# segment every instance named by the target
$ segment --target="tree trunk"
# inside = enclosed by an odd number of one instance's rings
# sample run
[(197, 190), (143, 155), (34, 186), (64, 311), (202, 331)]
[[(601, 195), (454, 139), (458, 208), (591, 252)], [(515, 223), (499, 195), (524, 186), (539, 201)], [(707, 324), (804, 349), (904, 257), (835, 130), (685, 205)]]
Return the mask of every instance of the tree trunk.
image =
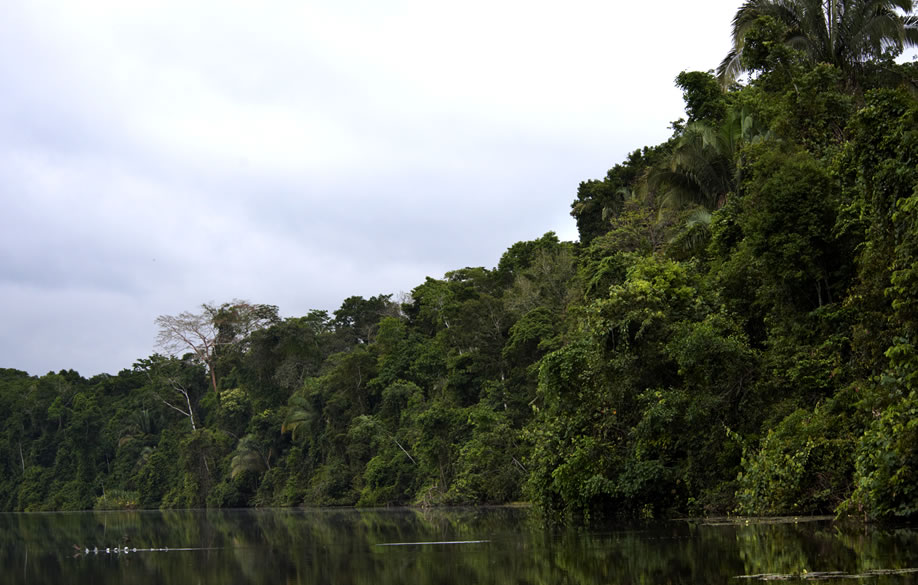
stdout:
[(208, 364), (210, 372), (212, 387), (214, 392), (218, 394), (216, 374), (215, 375), (215, 370), (213, 362), (209, 362)]

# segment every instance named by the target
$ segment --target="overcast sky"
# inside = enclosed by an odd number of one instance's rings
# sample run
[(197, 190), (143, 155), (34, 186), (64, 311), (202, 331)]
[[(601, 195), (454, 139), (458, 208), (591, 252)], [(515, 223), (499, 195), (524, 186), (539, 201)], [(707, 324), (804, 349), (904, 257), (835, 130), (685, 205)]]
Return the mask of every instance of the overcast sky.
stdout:
[(600, 177), (631, 150), (667, 139), (669, 122), (684, 116), (681, 94), (672, 81), (680, 71), (714, 69), (729, 48), (730, 20), (740, 0), (662, 1), (648, 4), (574, 0), (565, 2), (400, 0), (296, 2), (28, 0), (0, 4), (0, 365), (38, 374), (72, 368), (84, 375), (115, 373), (154, 351), (155, 317), (237, 298), (278, 305), (282, 316), (299, 316), (314, 308), (335, 310), (346, 296), (407, 292), (425, 279), (464, 266), (494, 267), (507, 246), (554, 231), (563, 239), (577, 239), (569, 207), (580, 181)]

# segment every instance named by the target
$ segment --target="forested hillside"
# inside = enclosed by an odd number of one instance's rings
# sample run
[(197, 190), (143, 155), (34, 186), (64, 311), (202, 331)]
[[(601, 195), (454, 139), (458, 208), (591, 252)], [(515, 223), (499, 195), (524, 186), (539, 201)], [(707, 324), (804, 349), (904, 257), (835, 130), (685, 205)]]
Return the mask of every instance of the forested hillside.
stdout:
[(348, 297), (337, 311), (280, 319), (277, 307), (237, 300), (158, 318), (158, 351), (116, 374), (84, 378), (70, 370), (37, 377), (12, 369), (0, 370), (0, 510), (327, 505), (385, 506), (531, 502), (553, 520), (719, 513), (782, 514), (841, 513), (869, 519), (918, 515), (918, 107), (918, 63), (893, 60), (918, 34), (910, 2), (775, 3), (751, 0), (736, 13), (735, 47), (717, 72), (682, 72), (675, 81), (685, 96), (686, 119), (675, 122), (668, 142), (637, 149), (601, 179), (581, 182), (572, 206), (580, 241), (563, 243), (553, 234), (511, 245), (493, 268), (464, 267), (418, 284), (405, 299)]

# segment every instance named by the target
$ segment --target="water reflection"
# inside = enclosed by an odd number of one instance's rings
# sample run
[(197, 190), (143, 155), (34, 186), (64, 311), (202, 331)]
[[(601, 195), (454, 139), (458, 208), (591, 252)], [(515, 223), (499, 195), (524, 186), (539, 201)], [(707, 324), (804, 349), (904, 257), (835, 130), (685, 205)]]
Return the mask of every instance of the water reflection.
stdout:
[[(818, 576), (853, 582), (912, 583), (918, 575), (907, 571), (918, 566), (918, 534), (911, 530), (843, 529), (827, 521), (788, 523), (728, 523), (672, 522), (664, 526), (552, 531), (543, 529), (526, 509), (492, 508), (448, 510), (281, 510), (98, 512), (0, 515), (0, 568), (4, 584), (64, 583), (287, 583), (292, 584), (487, 583), (568, 584), (620, 583), (747, 583), (756, 578), (806, 579)], [(448, 541), (453, 544), (379, 545)]]

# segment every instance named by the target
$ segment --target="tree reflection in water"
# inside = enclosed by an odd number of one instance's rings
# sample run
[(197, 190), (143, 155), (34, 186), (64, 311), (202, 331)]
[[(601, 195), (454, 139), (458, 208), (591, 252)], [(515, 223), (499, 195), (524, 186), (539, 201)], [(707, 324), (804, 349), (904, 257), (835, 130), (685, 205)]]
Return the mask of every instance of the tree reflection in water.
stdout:
[[(818, 577), (857, 581), (856, 576), (869, 577), (871, 583), (902, 583), (917, 576), (908, 571), (918, 566), (918, 534), (912, 530), (844, 529), (828, 521), (711, 523), (678, 521), (661, 525), (552, 530), (544, 529), (529, 510), (514, 508), (481, 508), (477, 509), (153, 511), (26, 514), (0, 514), (0, 573), (5, 584), (67, 583), (103, 585), (126, 583), (343, 583), (383, 585), (393, 583), (525, 583), (529, 584), (656, 583), (737, 583), (737, 577), (795, 579)], [(435, 542), (454, 543), (377, 546), (389, 543)], [(117, 547), (121, 553), (102, 552)]]

